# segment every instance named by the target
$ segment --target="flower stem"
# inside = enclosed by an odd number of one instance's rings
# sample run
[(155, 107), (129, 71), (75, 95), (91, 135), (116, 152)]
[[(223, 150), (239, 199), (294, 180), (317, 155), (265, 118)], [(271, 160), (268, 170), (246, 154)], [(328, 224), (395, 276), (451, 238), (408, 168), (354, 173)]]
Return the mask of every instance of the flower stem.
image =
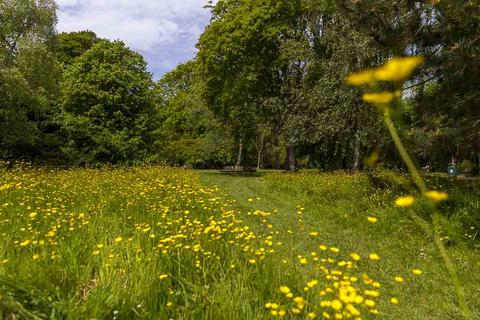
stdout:
[[(413, 210), (409, 210), (413, 219), (424, 231), (427, 235), (432, 236), (435, 244), (445, 264), (447, 270), (455, 287), (455, 291), (457, 296), (460, 310), (464, 319), (471, 319), (471, 314), (466, 302), (465, 293), (458, 276), (456, 268), (448, 255), (445, 247), (440, 237), (440, 231), (439, 214), (440, 214), (434, 206), (430, 204), (429, 207), (433, 214), (432, 218), (433, 226), (433, 232), (431, 231), (427, 222), (416, 214)], [(415, 183), (422, 194), (423, 197), (428, 190), (425, 182), (421, 176), (402, 142), (392, 121), (389, 108), (386, 108), (383, 114), (384, 121), (394, 142), (396, 147), (399, 152), (402, 159), (406, 165)]]

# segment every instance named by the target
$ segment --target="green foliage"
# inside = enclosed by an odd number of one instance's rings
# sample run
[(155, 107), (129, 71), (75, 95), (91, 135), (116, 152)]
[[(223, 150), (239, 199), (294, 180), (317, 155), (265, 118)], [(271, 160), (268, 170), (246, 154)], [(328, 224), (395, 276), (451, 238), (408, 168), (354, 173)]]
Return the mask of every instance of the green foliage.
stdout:
[(53, 149), (57, 142), (51, 140), (48, 131), (48, 120), (54, 112), (52, 108), (57, 92), (57, 85), (56, 78), (59, 73), (58, 67), (51, 51), (51, 45), (56, 19), (55, 11), (57, 7), (53, 1), (1, 1), (0, 6), (0, 149), (0, 157), (4, 159), (12, 159), (25, 158), (32, 159), (46, 155), (43, 146), (51, 144)]
[(64, 74), (62, 85), (61, 105), (62, 111), (62, 128), (66, 134), (67, 142), (64, 151), (73, 161), (90, 162), (108, 162), (115, 163), (144, 158), (151, 152), (157, 123), (154, 106), (152, 102), (151, 89), (153, 85), (150, 74), (146, 70), (146, 64), (142, 56), (130, 50), (121, 42), (100, 41), (68, 67)]
[(200, 94), (195, 61), (191, 61), (185, 64), (180, 65), (174, 70), (168, 73), (159, 81), (155, 90), (159, 106), (158, 108), (161, 121), (159, 131), (160, 137), (159, 141), (160, 149), (158, 157), (163, 161), (172, 165), (214, 166), (231, 162), (232, 154), (231, 149), (233, 145), (228, 128), (220, 123), (206, 106), (203, 98)]
[(74, 60), (82, 55), (87, 51), (95, 44), (99, 41), (95, 33), (91, 31), (82, 31), (78, 32), (62, 33), (57, 36), (56, 43), (56, 49), (57, 59), (66, 66), (71, 65), (74, 61)]

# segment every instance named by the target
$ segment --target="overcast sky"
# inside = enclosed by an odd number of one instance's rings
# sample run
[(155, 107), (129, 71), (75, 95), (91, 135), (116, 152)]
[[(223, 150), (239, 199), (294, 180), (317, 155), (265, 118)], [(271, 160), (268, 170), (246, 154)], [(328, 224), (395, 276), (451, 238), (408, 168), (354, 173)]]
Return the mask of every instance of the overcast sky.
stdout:
[(208, 0), (57, 0), (59, 7), (58, 17), (59, 21), (57, 27), (58, 31), (70, 31), (93, 30), (99, 37), (114, 40), (119, 39), (123, 41), (132, 49), (141, 53), (148, 61), (149, 69), (157, 79), (180, 63), (185, 62), (192, 58), (196, 53), (195, 45), (199, 37), (208, 23), (210, 16), (208, 9), (203, 8)]

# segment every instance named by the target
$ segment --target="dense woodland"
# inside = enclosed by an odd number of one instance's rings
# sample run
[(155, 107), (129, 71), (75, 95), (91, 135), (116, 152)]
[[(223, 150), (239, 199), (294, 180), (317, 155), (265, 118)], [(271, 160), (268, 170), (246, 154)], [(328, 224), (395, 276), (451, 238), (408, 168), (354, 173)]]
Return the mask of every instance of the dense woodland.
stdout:
[(395, 120), (407, 145), (416, 158), (419, 166), (430, 165), (435, 171), (444, 171), (451, 161), (459, 163), (464, 173), (476, 173), (480, 159), (480, 8), (478, 1), (342, 0), (220, 0), (207, 6), (212, 13), (212, 19), (197, 43), (198, 52), (195, 58), (166, 74), (157, 83), (153, 80), (144, 58), (121, 42), (101, 39), (89, 31), (59, 34), (56, 30), (56, 3), (52, 0), (0, 0), (0, 159), (7, 161), (24, 160), (38, 164), (63, 164), (74, 165), (154, 163), (205, 168), (238, 163), (266, 168), (363, 169), (366, 158), (377, 151), (381, 165), (391, 168), (402, 168), (401, 162), (375, 108), (361, 101), (360, 90), (347, 86), (344, 80), (349, 73), (379, 65), (394, 56), (423, 55), (427, 61), (405, 86), (402, 101), (397, 107)]

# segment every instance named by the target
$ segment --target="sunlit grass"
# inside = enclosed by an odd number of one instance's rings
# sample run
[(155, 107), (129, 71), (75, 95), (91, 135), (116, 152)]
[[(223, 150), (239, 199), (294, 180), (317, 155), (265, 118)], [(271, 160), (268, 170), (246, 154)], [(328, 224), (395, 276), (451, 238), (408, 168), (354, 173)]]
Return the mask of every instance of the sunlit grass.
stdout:
[[(309, 172), (293, 175), (274, 173), (261, 177), (224, 177), (215, 172), (196, 172), (153, 167), (97, 171), (82, 169), (57, 172), (38, 171), (29, 169), (1, 172), (0, 197), (0, 305), (4, 318), (133, 319), (263, 319), (273, 317), (324, 318), (372, 318), (403, 319), (453, 318), (457, 315), (450, 284), (432, 246), (393, 203), (395, 196), (389, 189), (375, 189), (366, 175), (345, 173), (321, 174)], [(451, 246), (450, 253), (458, 264), (474, 311), (478, 313), (477, 284), (480, 277), (478, 260), (471, 246)]]

